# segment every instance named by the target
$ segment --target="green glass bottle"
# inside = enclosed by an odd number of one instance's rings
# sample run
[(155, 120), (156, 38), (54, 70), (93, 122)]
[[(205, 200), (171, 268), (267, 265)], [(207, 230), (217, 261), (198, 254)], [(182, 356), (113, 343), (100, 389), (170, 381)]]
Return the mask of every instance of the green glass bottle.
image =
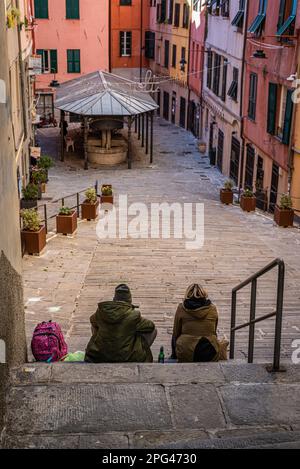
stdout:
[(158, 358), (158, 363), (164, 364), (165, 362), (165, 357), (164, 348), (163, 345), (160, 349), (160, 352)]

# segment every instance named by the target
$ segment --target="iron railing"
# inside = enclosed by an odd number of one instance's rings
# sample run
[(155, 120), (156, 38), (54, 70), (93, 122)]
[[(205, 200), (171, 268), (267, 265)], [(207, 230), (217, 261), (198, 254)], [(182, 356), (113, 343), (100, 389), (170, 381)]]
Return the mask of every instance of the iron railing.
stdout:
[[(38, 204), (34, 209), (39, 212), (42, 211), (44, 216), (40, 218), (41, 223), (45, 224), (46, 229), (46, 233), (48, 233), (48, 229), (50, 220), (55, 219), (57, 215), (57, 209), (53, 215), (48, 215), (50, 209), (54, 210), (56, 205), (60, 205), (61, 207), (65, 206), (65, 200), (77, 197), (76, 198), (76, 204), (74, 205), (68, 206), (71, 210), (76, 209), (78, 218), (80, 215), (80, 207), (82, 204), (80, 200), (81, 195), (85, 193), (87, 189), (83, 190), (64, 197), (54, 200), (47, 204)], [(94, 186), (97, 195), (99, 198), (99, 184), (97, 179)], [(22, 220), (20, 215), (20, 227), (22, 227)]]
[[(235, 336), (237, 331), (249, 327), (248, 359), (248, 363), (253, 363), (254, 355), (255, 329), (256, 324), (265, 320), (275, 317), (275, 332), (274, 351), (273, 364), (269, 371), (276, 372), (280, 371), (281, 338), (283, 309), (284, 288), (285, 278), (285, 265), (284, 261), (280, 259), (276, 259), (265, 267), (234, 288), (232, 291), (231, 327), (230, 344), (230, 359), (234, 359), (235, 353)], [(257, 282), (257, 280), (278, 266), (277, 298), (276, 311), (273, 312), (256, 319)], [(249, 285), (251, 283), (250, 321), (236, 327), (237, 297), (237, 292)]]

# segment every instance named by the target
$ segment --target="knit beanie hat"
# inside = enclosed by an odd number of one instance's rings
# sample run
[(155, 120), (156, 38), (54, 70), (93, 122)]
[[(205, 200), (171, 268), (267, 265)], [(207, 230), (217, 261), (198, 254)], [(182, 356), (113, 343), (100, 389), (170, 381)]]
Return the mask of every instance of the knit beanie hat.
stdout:
[(118, 301), (125, 302), (131, 304), (132, 302), (132, 297), (131, 292), (129, 288), (126, 284), (122, 284), (118, 286), (117, 286), (115, 290), (114, 301)]

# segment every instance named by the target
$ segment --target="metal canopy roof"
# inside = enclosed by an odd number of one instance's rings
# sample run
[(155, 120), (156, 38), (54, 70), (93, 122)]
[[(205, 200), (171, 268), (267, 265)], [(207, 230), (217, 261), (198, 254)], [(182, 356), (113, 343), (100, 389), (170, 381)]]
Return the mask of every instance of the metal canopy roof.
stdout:
[(57, 90), (55, 107), (61, 110), (85, 116), (95, 117), (98, 116), (131, 116), (148, 112), (158, 108), (157, 104), (145, 90), (142, 85), (119, 76), (101, 71), (97, 71), (63, 83)]

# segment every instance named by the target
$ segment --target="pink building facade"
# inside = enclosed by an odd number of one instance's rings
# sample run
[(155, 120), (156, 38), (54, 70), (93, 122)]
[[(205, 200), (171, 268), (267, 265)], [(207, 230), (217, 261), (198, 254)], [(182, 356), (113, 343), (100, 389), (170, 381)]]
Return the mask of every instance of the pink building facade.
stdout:
[(249, 11), (247, 25), (248, 32), (245, 63), (245, 81), (243, 111), (245, 144), (243, 185), (254, 189), (257, 193), (261, 193), (261, 207), (273, 211), (282, 193), (288, 192), (291, 172), (290, 160), (293, 144), (292, 138), (293, 132), (293, 115), (295, 108), (292, 98), (293, 92), (293, 76), (297, 70), (297, 49), (299, 42), (300, 14), (299, 2), (292, 0), (283, 1), (279, 0), (251, 0), (248, 5)]
[(86, 74), (99, 69), (109, 72), (109, 0), (34, 0), (35, 34), (35, 52), (42, 56), (42, 74), (37, 76), (36, 83), (36, 90), (39, 95), (38, 113), (46, 116), (53, 112), (53, 95), (55, 91), (55, 81), (61, 83), (77, 77), (82, 74)]
[(205, 36), (206, 28), (206, 19), (205, 0), (200, 0), (192, 3), (192, 9), (190, 31), (189, 60), (189, 74), (188, 79), (189, 91), (189, 112), (188, 127), (196, 137), (200, 136), (202, 114), (201, 105), (201, 100), (203, 81), (204, 55)]

